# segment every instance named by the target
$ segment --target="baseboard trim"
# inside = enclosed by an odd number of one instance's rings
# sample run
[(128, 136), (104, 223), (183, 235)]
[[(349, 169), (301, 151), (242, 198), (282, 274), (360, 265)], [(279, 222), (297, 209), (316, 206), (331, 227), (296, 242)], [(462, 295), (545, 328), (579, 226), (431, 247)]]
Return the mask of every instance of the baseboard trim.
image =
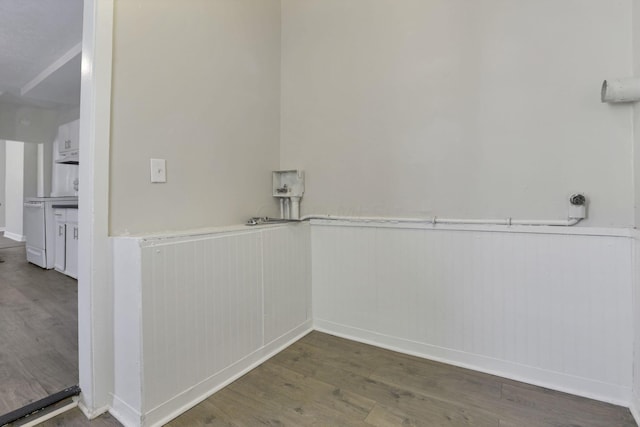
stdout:
[(128, 427), (136, 427), (142, 425), (141, 420), (142, 418), (141, 414), (125, 402), (116, 396), (112, 394), (113, 400), (112, 405), (110, 409), (109, 408), (109, 413), (120, 422), (123, 426)]
[(4, 237), (5, 237), (18, 242), (25, 242), (26, 240), (26, 236), (4, 231)]
[(107, 412), (111, 409), (111, 406), (105, 406), (95, 409), (91, 409), (86, 406), (82, 400), (82, 393), (78, 402), (78, 407), (85, 416), (86, 418), (90, 420), (94, 419)]
[(622, 406), (629, 407), (631, 402), (631, 388), (574, 376), (479, 355), (389, 336), (375, 332), (348, 326), (320, 319), (315, 319), (314, 324), (315, 330), (351, 340), (427, 359), (530, 384)]
[(634, 403), (633, 401), (629, 406), (630, 411), (637, 425), (640, 425), (640, 412)]
[[(258, 366), (303, 337), (313, 330), (313, 320), (309, 320), (284, 334), (275, 340), (228, 367), (160, 405), (143, 415), (139, 425), (146, 426), (160, 426), (165, 424), (209, 397)], [(117, 415), (112, 412), (115, 417), (126, 426), (136, 424), (128, 424), (123, 421), (128, 421), (127, 414), (123, 414), (123, 420), (119, 418), (120, 413)], [(114, 395), (114, 407), (116, 401)]]

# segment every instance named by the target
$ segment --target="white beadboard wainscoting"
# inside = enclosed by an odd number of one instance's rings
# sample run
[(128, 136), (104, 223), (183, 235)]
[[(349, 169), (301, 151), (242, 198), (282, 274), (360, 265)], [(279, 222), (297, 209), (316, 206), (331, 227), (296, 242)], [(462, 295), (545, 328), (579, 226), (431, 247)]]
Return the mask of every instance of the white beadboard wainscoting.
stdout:
[(628, 406), (631, 398), (633, 337), (632, 320), (633, 244), (630, 230), (538, 227), (468, 227), (416, 226), (371, 223), (367, 224), (315, 220), (311, 228), (314, 327), (319, 330), (363, 342), (559, 390)]
[(640, 232), (634, 229), (634, 260), (635, 258), (633, 285), (633, 341), (634, 345), (633, 360), (633, 391), (631, 401), (629, 406), (632, 413), (637, 424), (640, 425)]
[(183, 412), (310, 331), (312, 327), (311, 300), (310, 232), (308, 224), (288, 224), (268, 227), (236, 227), (226, 231), (200, 235), (141, 238), (127, 237), (113, 237), (115, 321), (115, 379), (112, 412), (125, 426), (151, 426), (160, 425)]

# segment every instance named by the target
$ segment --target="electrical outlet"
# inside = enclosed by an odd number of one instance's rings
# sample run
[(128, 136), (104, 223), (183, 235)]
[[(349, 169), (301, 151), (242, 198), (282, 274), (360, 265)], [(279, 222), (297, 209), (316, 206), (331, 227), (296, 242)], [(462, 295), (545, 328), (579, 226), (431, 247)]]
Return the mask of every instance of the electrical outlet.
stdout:
[(166, 159), (150, 159), (151, 179), (151, 183), (166, 183), (167, 179), (166, 178)]

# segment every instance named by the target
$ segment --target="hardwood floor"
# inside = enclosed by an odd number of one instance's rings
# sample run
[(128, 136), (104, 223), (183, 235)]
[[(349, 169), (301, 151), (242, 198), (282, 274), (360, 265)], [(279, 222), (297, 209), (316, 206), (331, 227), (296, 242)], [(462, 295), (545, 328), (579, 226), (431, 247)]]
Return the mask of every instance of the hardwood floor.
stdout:
[(628, 409), (536, 387), (513, 381), (393, 352), (319, 333), (313, 332), (196, 407), (172, 421), (169, 426), (308, 425), (343, 426), (625, 426), (636, 426)]
[[(590, 426), (607, 427), (636, 425), (628, 409), (447, 365), (389, 351), (316, 332), (308, 335), (271, 359), (169, 423), (170, 427), (221, 426), (479, 426), (510, 427)], [(119, 425), (108, 413), (90, 424), (77, 409), (47, 422), (44, 426), (114, 426)]]
[(19, 247), (22, 247), (26, 246), (24, 242), (18, 242), (3, 236), (4, 232), (0, 232), (0, 249)]
[(5, 238), (0, 238), (0, 294), (0, 414), (4, 414), (67, 387), (78, 383), (77, 310), (77, 281), (52, 270), (45, 270), (26, 262), (24, 244), (15, 244)]

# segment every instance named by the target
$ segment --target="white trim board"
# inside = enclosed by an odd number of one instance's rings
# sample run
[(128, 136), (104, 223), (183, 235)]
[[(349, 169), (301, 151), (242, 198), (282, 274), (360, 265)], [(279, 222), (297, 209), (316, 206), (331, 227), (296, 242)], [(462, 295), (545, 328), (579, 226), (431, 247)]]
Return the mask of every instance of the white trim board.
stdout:
[(112, 393), (113, 402), (111, 406), (107, 411), (124, 426), (127, 427), (137, 427), (142, 424), (138, 421), (142, 419), (142, 414), (133, 407), (129, 405), (116, 395)]
[(26, 94), (48, 78), (54, 73), (74, 58), (81, 54), (82, 50), (82, 43), (79, 43), (74, 46), (46, 68), (34, 78), (23, 86), (20, 92), (22, 97), (26, 95)]
[(92, 409), (88, 408), (85, 404), (83, 404), (81, 400), (78, 400), (78, 408), (83, 414), (87, 419), (92, 420), (109, 411), (112, 406), (112, 402), (108, 405), (96, 409)]
[(395, 222), (371, 221), (353, 221), (318, 219), (314, 219), (309, 222), (313, 226), (355, 227), (378, 228), (409, 229), (439, 231), (475, 231), (499, 233), (555, 234), (568, 235), (602, 236), (631, 238), (638, 234), (637, 230), (630, 228), (613, 228), (591, 227), (569, 226), (548, 226), (520, 225), (506, 226), (502, 225), (448, 224), (432, 224), (425, 220), (423, 224)]
[(629, 407), (631, 413), (637, 425), (640, 425), (640, 412), (636, 407), (636, 405), (632, 403)]
[(182, 242), (202, 240), (207, 240), (213, 238), (219, 238), (234, 235), (250, 234), (267, 230), (274, 230), (289, 226), (300, 225), (306, 224), (302, 222), (294, 224), (278, 224), (262, 226), (247, 226), (243, 225), (239, 226), (217, 227), (198, 230), (193, 230), (177, 232), (160, 236), (156, 235), (137, 236), (117, 236), (117, 238), (127, 238), (140, 240), (140, 247), (150, 247), (171, 245)]
[(83, 28), (80, 118), (80, 159), (79, 174), (82, 185), (79, 192), (79, 228), (84, 230), (79, 237), (78, 288), (78, 320), (79, 384), (82, 390), (79, 406), (89, 418), (94, 418), (107, 410), (112, 404), (111, 393), (113, 389), (113, 315), (112, 311), (111, 266), (108, 235), (109, 189), (109, 149), (111, 106), (111, 85), (114, 0), (84, 0), (83, 11)]
[(15, 233), (4, 231), (4, 237), (19, 242), (25, 242), (26, 240), (26, 236)]

